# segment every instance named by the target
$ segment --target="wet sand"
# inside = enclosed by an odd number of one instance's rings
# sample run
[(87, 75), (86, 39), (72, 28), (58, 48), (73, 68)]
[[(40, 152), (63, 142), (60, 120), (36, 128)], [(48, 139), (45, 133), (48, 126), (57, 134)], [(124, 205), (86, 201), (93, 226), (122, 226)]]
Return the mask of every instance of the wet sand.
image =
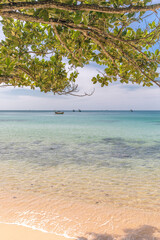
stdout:
[[(88, 233), (86, 233), (84, 237), (80, 237), (74, 238), (72, 239), (79, 240), (145, 240), (160, 240), (160, 230), (155, 227), (149, 226), (150, 225), (145, 225), (135, 229), (126, 229), (126, 234), (122, 236), (115, 234), (100, 234), (92, 232)], [(67, 240), (69, 239), (62, 236), (59, 236), (54, 234), (42, 232), (42, 231), (32, 229), (27, 227), (15, 225), (16, 224), (2, 224), (1, 222), (0, 227), (0, 239), (7, 240), (59, 240)]]
[(52, 234), (48, 233), (45, 233), (37, 230), (33, 230), (33, 229), (21, 226), (9, 224), (0, 224), (0, 239), (5, 240), (66, 240), (66, 238)]
[[(13, 223), (25, 226), (29, 226), (30, 228), (23, 227), (10, 224), (0, 224), (0, 240), (42, 240), (64, 240), (65, 238), (60, 236), (70, 237), (77, 240), (139, 240), (143, 239), (148, 240), (160, 240), (160, 212), (158, 207), (156, 210), (149, 209), (145, 211), (142, 209), (131, 208), (122, 206), (115, 206), (110, 203), (100, 203), (90, 204), (80, 201), (73, 201), (59, 198), (47, 199), (44, 195), (44, 198), (33, 198), (33, 195), (29, 194), (19, 195), (15, 198), (13, 198), (12, 194), (7, 193), (5, 194), (0, 194), (0, 223)], [(49, 234), (41, 231), (33, 230), (31, 228), (40, 229), (50, 233)]]
[[(160, 240), (160, 215), (159, 211), (146, 211), (138, 209), (131, 209), (129, 208), (109, 206), (101, 204), (90, 205), (83, 203), (73, 203), (71, 204), (63, 202), (57, 203), (52, 202), (51, 206), (56, 208), (59, 217), (54, 220), (53, 214), (50, 217), (50, 221), (47, 222), (47, 215), (43, 216), (39, 215), (35, 220), (35, 215), (26, 214), (22, 216), (23, 221), (19, 221), (19, 224), (26, 224), (31, 227), (43, 229), (51, 233), (45, 233), (41, 231), (26, 227), (9, 224), (0, 224), (0, 239), (5, 240), (64, 240), (68, 239), (67, 235), (71, 237), (70, 239), (81, 240), (153, 240)], [(9, 202), (11, 204), (5, 204), (0, 206), (1, 219), (2, 215), (6, 222), (12, 222), (16, 223), (18, 219), (14, 214), (18, 211), (22, 212), (22, 206)], [(34, 209), (38, 212), (43, 208), (49, 211), (46, 204), (43, 207), (36, 203), (30, 210), (32, 214)], [(42, 225), (46, 221), (46, 225)], [(62, 233), (62, 237), (58, 235)], [(6, 212), (8, 208), (10, 211)]]

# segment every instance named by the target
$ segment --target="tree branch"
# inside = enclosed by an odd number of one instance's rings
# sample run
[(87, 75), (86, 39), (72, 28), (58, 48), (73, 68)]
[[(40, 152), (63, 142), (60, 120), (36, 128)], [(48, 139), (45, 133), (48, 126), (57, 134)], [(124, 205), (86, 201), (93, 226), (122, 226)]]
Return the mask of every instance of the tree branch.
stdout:
[(81, 65), (83, 65), (79, 63), (79, 60), (72, 52), (67, 46), (64, 41), (63, 41), (58, 33), (57, 29), (55, 25), (56, 24), (52, 24), (54, 31), (57, 37), (60, 42), (64, 47), (67, 51), (68, 52), (69, 52), (76, 61)]
[(33, 79), (35, 78), (29, 70), (19, 65), (15, 67), (18, 69), (19, 69), (29, 76)]
[[(116, 42), (117, 41), (123, 41), (124, 44), (126, 40), (123, 39), (119, 37), (115, 36), (111, 34), (108, 34), (99, 29), (95, 27), (89, 26), (88, 27), (83, 25), (84, 24), (77, 24), (77, 25), (70, 21), (66, 21), (62, 19), (61, 20), (53, 18), (51, 18), (47, 21), (43, 20), (45, 19), (29, 15), (18, 12), (11, 11), (7, 11), (5, 12), (0, 12), (1, 16), (7, 17), (14, 18), (25, 21), (35, 22), (47, 24), (58, 25), (66, 27), (72, 29), (77, 30), (81, 32), (86, 36), (96, 42), (97, 44), (102, 50), (104, 54), (108, 58), (112, 61), (115, 67), (115, 71), (118, 71), (117, 66), (115, 62), (115, 58), (107, 51), (104, 44), (107, 43), (111, 44), (113, 46), (121, 52), (122, 56), (128, 63), (132, 65), (144, 76), (148, 79), (153, 82), (160, 87), (160, 84), (144, 72), (129, 54), (129, 53), (124, 52)], [(130, 47), (136, 51), (138, 51), (143, 55), (144, 55), (135, 45), (129, 44)], [(70, 51), (66, 45), (64, 46), (63, 40), (59, 39), (62, 45), (63, 42), (63, 46), (67, 49), (66, 50), (70, 52)], [(105, 36), (109, 37), (111, 39), (110, 40), (106, 39)], [(159, 5), (160, 8), (160, 4), (156, 4)], [(100, 41), (97, 39), (101, 39)], [(115, 42), (113, 41), (112, 40), (115, 40)], [(148, 60), (150, 59), (145, 59)]]
[(93, 4), (86, 4), (72, 5), (64, 3), (62, 3), (50, 0), (45, 0), (47, 1), (42, 1), (22, 2), (16, 2), (0, 4), (0, 12), (5, 11), (19, 10), (24, 9), (22, 10), (32, 9), (36, 9), (40, 8), (44, 9), (49, 8), (75, 12), (76, 11), (90, 11), (106, 13), (112, 14), (116, 14), (129, 13), (145, 11), (154, 11), (160, 8), (160, 3), (146, 6), (135, 6), (131, 5), (128, 7), (115, 8), (111, 7), (105, 7)]
[[(1, 15), (5, 17), (9, 17), (14, 18), (25, 21), (37, 22), (40, 23), (50, 24), (54, 25), (55, 24), (68, 27), (77, 30), (81, 31), (82, 30), (86, 31), (90, 31), (92, 30), (97, 32), (101, 35), (103, 35), (112, 39), (115, 40), (122, 42), (128, 45), (130, 45), (130, 47), (141, 53), (148, 61), (154, 61), (152, 60), (147, 58), (147, 56), (140, 50), (137, 47), (130, 43), (126, 40), (123, 39), (118, 36), (115, 36), (111, 34), (109, 34), (96, 27), (88, 25), (88, 27), (87, 27), (83, 24), (79, 24), (77, 25), (73, 23), (75, 22), (70, 21), (66, 21), (62, 19), (49, 18), (48, 21), (45, 21), (44, 19), (33, 16), (26, 14), (16, 12), (12, 11), (8, 11), (10, 12), (3, 12)], [(64, 41), (62, 40), (55, 27), (54, 29), (57, 36), (57, 37), (66, 50), (72, 55), (74, 59), (79, 62), (79, 60), (70, 50), (66, 45)]]
[(135, 61), (133, 58), (132, 58), (127, 54), (118, 46), (113, 42), (111, 43), (114, 44), (115, 47), (119, 49), (119, 50), (122, 54), (122, 56), (125, 56), (127, 61), (132, 65), (140, 72), (141, 72), (141, 74), (147, 78), (152, 82), (153, 82), (158, 86), (160, 87), (160, 83), (159, 83), (153, 79), (148, 75), (144, 72), (142, 70), (139, 66)]
[(3, 83), (8, 83), (11, 79), (18, 78), (20, 77), (18, 77), (13, 75), (7, 76), (9, 75), (0, 75), (0, 84)]
[(60, 92), (58, 92), (58, 95), (69, 95), (79, 97), (89, 96), (93, 95), (93, 94), (95, 91), (95, 89), (92, 90), (91, 93), (88, 93), (84, 92), (84, 94), (77, 94), (72, 92), (78, 92), (78, 85), (76, 84), (74, 84), (69, 87), (69, 88), (64, 90)]

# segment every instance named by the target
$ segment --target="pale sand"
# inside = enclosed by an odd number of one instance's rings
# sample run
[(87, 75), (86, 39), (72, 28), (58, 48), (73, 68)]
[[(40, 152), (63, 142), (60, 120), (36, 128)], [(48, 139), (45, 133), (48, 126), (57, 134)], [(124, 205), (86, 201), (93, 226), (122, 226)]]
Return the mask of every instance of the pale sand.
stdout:
[[(138, 209), (133, 209), (121, 207), (118, 208), (104, 204), (100, 205), (90, 205), (83, 203), (74, 203), (69, 206), (69, 204), (64, 202), (56, 203), (56, 206), (53, 201), (51, 205), (53, 209), (57, 209), (58, 216), (61, 216), (55, 220), (51, 214), (50, 220), (44, 227), (42, 224), (42, 228), (50, 232), (55, 232), (59, 234), (66, 232), (68, 236), (73, 236), (75, 240), (146, 240), (160, 240), (160, 211), (145, 211)], [(25, 227), (8, 224), (0, 224), (0, 240), (66, 240), (68, 239), (54, 234), (50, 234), (35, 230)], [(29, 215), (22, 215), (22, 219), (15, 213), (19, 211), (23, 213), (24, 209), (20, 206), (13, 201), (9, 201), (7, 205), (7, 199), (5, 203), (0, 200), (0, 216), (3, 222), (16, 222), (18, 221), (25, 224), (25, 219), (30, 221), (30, 225), (37, 227), (44, 221), (43, 216), (39, 215), (35, 222), (33, 222), (35, 216)], [(30, 207), (31, 212), (34, 210), (40, 213), (40, 209), (47, 211), (52, 210), (47, 208), (47, 204), (43, 205), (37, 204)], [(64, 217), (69, 220), (64, 221)]]
[[(20, 226), (12, 224), (0, 224), (0, 239), (3, 240), (70, 240), (62, 236), (58, 236), (54, 234), (41, 232), (42, 231), (32, 229), (27, 227)], [(129, 234), (130, 230), (129, 230), (127, 235), (123, 236), (103, 234), (89, 233), (84, 237), (77, 238), (74, 240), (160, 240), (159, 230), (149, 226), (144, 226), (139, 229)]]
[(0, 239), (3, 240), (66, 240), (68, 239), (60, 236), (54, 235), (56, 234), (45, 233), (37, 230), (33, 230), (33, 229), (21, 226), (14, 225), (10, 224), (0, 224)]
[[(140, 209), (129, 208), (122, 206), (115, 206), (112, 204), (100, 203), (102, 204), (88, 204), (84, 202), (62, 200), (54, 198), (53, 199), (39, 198), (34, 201), (32, 195), (17, 195), (17, 198), (13, 198), (11, 194), (1, 195), (0, 193), (0, 222), (13, 223), (17, 222), (24, 224), (47, 230), (49, 232), (61, 234), (65, 233), (69, 236), (73, 236), (77, 240), (153, 240), (160, 240), (160, 208), (154, 211), (150, 210), (145, 211)], [(0, 224), (0, 240), (67, 240), (67, 238), (35, 230), (25, 227), (8, 224)]]

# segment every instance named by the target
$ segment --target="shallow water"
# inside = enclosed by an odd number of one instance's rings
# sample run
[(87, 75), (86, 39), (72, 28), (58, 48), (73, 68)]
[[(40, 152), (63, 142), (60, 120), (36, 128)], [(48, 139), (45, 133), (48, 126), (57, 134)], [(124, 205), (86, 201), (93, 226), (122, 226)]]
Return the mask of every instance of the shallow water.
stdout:
[[(82, 236), (88, 231), (103, 233), (109, 232), (113, 233), (122, 231), (127, 227), (149, 224), (155, 227), (160, 227), (160, 218), (159, 214), (160, 204), (160, 111), (132, 112), (66, 112), (62, 115), (56, 115), (52, 112), (31, 112), (0, 112), (0, 121), (1, 125), (0, 134), (0, 221), (3, 222), (24, 224), (51, 232), (73, 236)], [(135, 216), (139, 216), (137, 221)]]

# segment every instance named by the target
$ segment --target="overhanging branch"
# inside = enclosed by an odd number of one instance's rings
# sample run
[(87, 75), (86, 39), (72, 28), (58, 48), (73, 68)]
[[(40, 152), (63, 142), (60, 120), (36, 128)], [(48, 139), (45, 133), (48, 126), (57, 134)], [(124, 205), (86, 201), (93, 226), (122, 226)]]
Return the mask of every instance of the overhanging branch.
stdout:
[(135, 6), (131, 5), (128, 7), (115, 8), (111, 7), (105, 7), (93, 4), (87, 4), (71, 5), (69, 4), (56, 2), (56, 1), (47, 0), (46, 1), (42, 1), (22, 2), (16, 2), (0, 4), (0, 12), (5, 11), (19, 10), (24, 9), (22, 10), (33, 9), (38, 9), (40, 8), (45, 9), (49, 8), (67, 11), (73, 11), (71, 12), (82, 11), (90, 11), (106, 13), (112, 14), (116, 14), (129, 13), (145, 11), (155, 11), (160, 8), (160, 3), (146, 6)]

